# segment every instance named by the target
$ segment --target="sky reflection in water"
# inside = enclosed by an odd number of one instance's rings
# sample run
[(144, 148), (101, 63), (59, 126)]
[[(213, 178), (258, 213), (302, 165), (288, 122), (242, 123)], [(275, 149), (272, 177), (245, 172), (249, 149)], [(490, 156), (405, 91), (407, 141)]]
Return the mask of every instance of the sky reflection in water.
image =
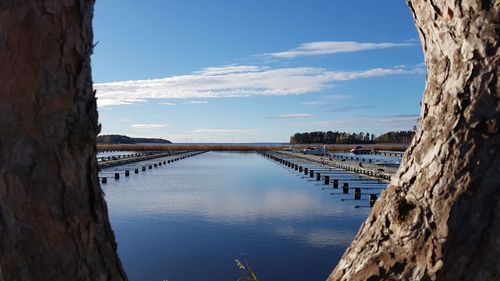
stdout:
[(234, 259), (246, 257), (262, 280), (325, 280), (341, 256), (370, 210), (353, 208), (361, 202), (340, 202), (341, 196), (329, 196), (330, 192), (292, 172), (254, 153), (231, 153), (209, 152), (168, 165), (115, 181), (109, 181), (103, 188), (106, 194), (111, 221), (119, 246), (118, 250), (131, 281), (150, 280), (236, 280), (240, 273), (234, 264)]

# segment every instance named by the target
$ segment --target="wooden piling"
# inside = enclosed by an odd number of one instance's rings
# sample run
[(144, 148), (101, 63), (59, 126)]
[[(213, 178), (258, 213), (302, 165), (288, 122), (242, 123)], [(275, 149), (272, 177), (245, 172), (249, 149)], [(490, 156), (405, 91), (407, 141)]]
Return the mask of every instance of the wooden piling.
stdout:
[(369, 202), (370, 206), (370, 207), (374, 207), (373, 206), (375, 203), (377, 199), (377, 195), (375, 194), (370, 194)]
[(356, 200), (360, 200), (361, 198), (361, 189), (359, 188), (355, 188), (354, 191), (354, 199)]

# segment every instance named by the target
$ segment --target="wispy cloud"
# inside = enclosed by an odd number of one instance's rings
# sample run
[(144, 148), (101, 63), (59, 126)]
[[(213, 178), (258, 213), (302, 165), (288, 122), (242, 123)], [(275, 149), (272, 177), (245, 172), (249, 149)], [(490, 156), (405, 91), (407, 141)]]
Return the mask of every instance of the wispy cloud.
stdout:
[(209, 134), (243, 134), (250, 133), (258, 130), (256, 129), (226, 129), (208, 128), (203, 128), (199, 129), (195, 129), (192, 131), (196, 133)]
[(312, 106), (317, 106), (324, 105), (324, 102), (318, 101), (307, 101), (302, 103), (303, 105)]
[(268, 67), (264, 67), (247, 65), (226, 65), (228, 66), (220, 67), (208, 67), (194, 73), (207, 76), (216, 75), (220, 75), (232, 73), (237, 73), (256, 72), (260, 71), (264, 69), (268, 69)]
[(186, 142), (184, 143), (193, 142), (207, 142), (210, 140), (210, 136), (206, 135), (198, 134), (193, 134), (187, 133), (189, 134), (168, 134), (162, 137), (163, 138), (173, 142)]
[(106, 106), (144, 102), (150, 99), (188, 99), (232, 97), (297, 95), (318, 92), (330, 86), (332, 82), (395, 75), (420, 74), (425, 72), (422, 68), (378, 68), (356, 71), (331, 71), (323, 68), (307, 67), (282, 68), (272, 69), (267, 67), (249, 66), (210, 67), (188, 75), (173, 76), (161, 79), (125, 81), (93, 84), (97, 91), (98, 103), (99, 107)]
[(325, 55), (339, 53), (343, 53), (364, 51), (368, 50), (392, 48), (403, 47), (407, 47), (415, 45), (414, 43), (367, 43), (347, 41), (321, 41), (315, 42), (305, 43), (296, 48), (284, 51), (264, 54), (265, 55), (278, 58), (293, 58), (301, 56), (312, 56)]
[(373, 108), (373, 106), (367, 105), (348, 105), (346, 106), (340, 106), (332, 107), (330, 111), (333, 112), (339, 113), (343, 113), (355, 111), (364, 110), (368, 109)]
[(207, 104), (210, 102), (206, 101), (200, 101), (196, 100), (194, 101), (190, 101), (187, 103), (192, 104)]
[(285, 114), (276, 116), (268, 117), (268, 119), (294, 119), (307, 118), (313, 116), (310, 114), (300, 113), (298, 114)]
[(148, 131), (153, 130), (164, 128), (168, 126), (168, 124), (132, 124), (131, 127), (135, 129)]
[(337, 104), (338, 102), (350, 99), (353, 96), (347, 95), (331, 95), (323, 97), (321, 100), (306, 101), (302, 103), (303, 105), (310, 106), (329, 106)]
[(176, 103), (168, 102), (163, 102), (159, 104), (162, 104), (160, 105), (174, 106), (175, 104)]
[(389, 115), (387, 116), (361, 116), (339, 119), (335, 120), (331, 120), (312, 122), (303, 122), (295, 124), (298, 125), (313, 127), (322, 128), (339, 129), (337, 128), (345, 129), (345, 128), (349, 129), (366, 128), (390, 130), (407, 130), (412, 129), (413, 126), (417, 124), (417, 120), (420, 115)]

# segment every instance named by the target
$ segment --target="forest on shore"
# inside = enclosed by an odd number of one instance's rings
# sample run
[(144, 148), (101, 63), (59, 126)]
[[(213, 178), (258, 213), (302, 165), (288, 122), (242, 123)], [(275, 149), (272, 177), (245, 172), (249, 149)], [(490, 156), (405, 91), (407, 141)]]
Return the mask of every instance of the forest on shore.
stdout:
[(165, 144), (172, 143), (169, 141), (164, 139), (156, 138), (134, 138), (122, 135), (99, 135), (97, 138), (97, 144), (137, 144), (146, 143), (151, 144), (149, 143), (158, 144)]
[(396, 143), (409, 144), (415, 135), (414, 131), (408, 130), (410, 131), (391, 131), (378, 136), (376, 136), (372, 133), (365, 132), (355, 133), (332, 131), (325, 132), (321, 131), (298, 133), (295, 134), (290, 137), (290, 144), (310, 144), (314, 143), (329, 144), (364, 144), (387, 143)]

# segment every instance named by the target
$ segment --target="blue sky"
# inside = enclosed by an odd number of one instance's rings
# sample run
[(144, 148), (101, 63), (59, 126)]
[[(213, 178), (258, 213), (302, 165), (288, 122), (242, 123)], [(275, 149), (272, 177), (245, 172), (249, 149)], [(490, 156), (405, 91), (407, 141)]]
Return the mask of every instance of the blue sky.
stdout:
[(384, 0), (376, 1), (290, 0), (150, 0), (146, 1), (106, 0), (96, 2), (94, 21), (94, 41), (98, 42), (92, 57), (94, 86), (97, 91), (99, 114), (103, 134), (125, 134), (130, 136), (159, 137), (179, 142), (285, 142), (296, 132), (323, 130), (380, 133), (390, 130), (410, 130), (418, 119), (419, 105), (425, 83), (425, 69), (421, 47), (411, 14), (404, 1)]

